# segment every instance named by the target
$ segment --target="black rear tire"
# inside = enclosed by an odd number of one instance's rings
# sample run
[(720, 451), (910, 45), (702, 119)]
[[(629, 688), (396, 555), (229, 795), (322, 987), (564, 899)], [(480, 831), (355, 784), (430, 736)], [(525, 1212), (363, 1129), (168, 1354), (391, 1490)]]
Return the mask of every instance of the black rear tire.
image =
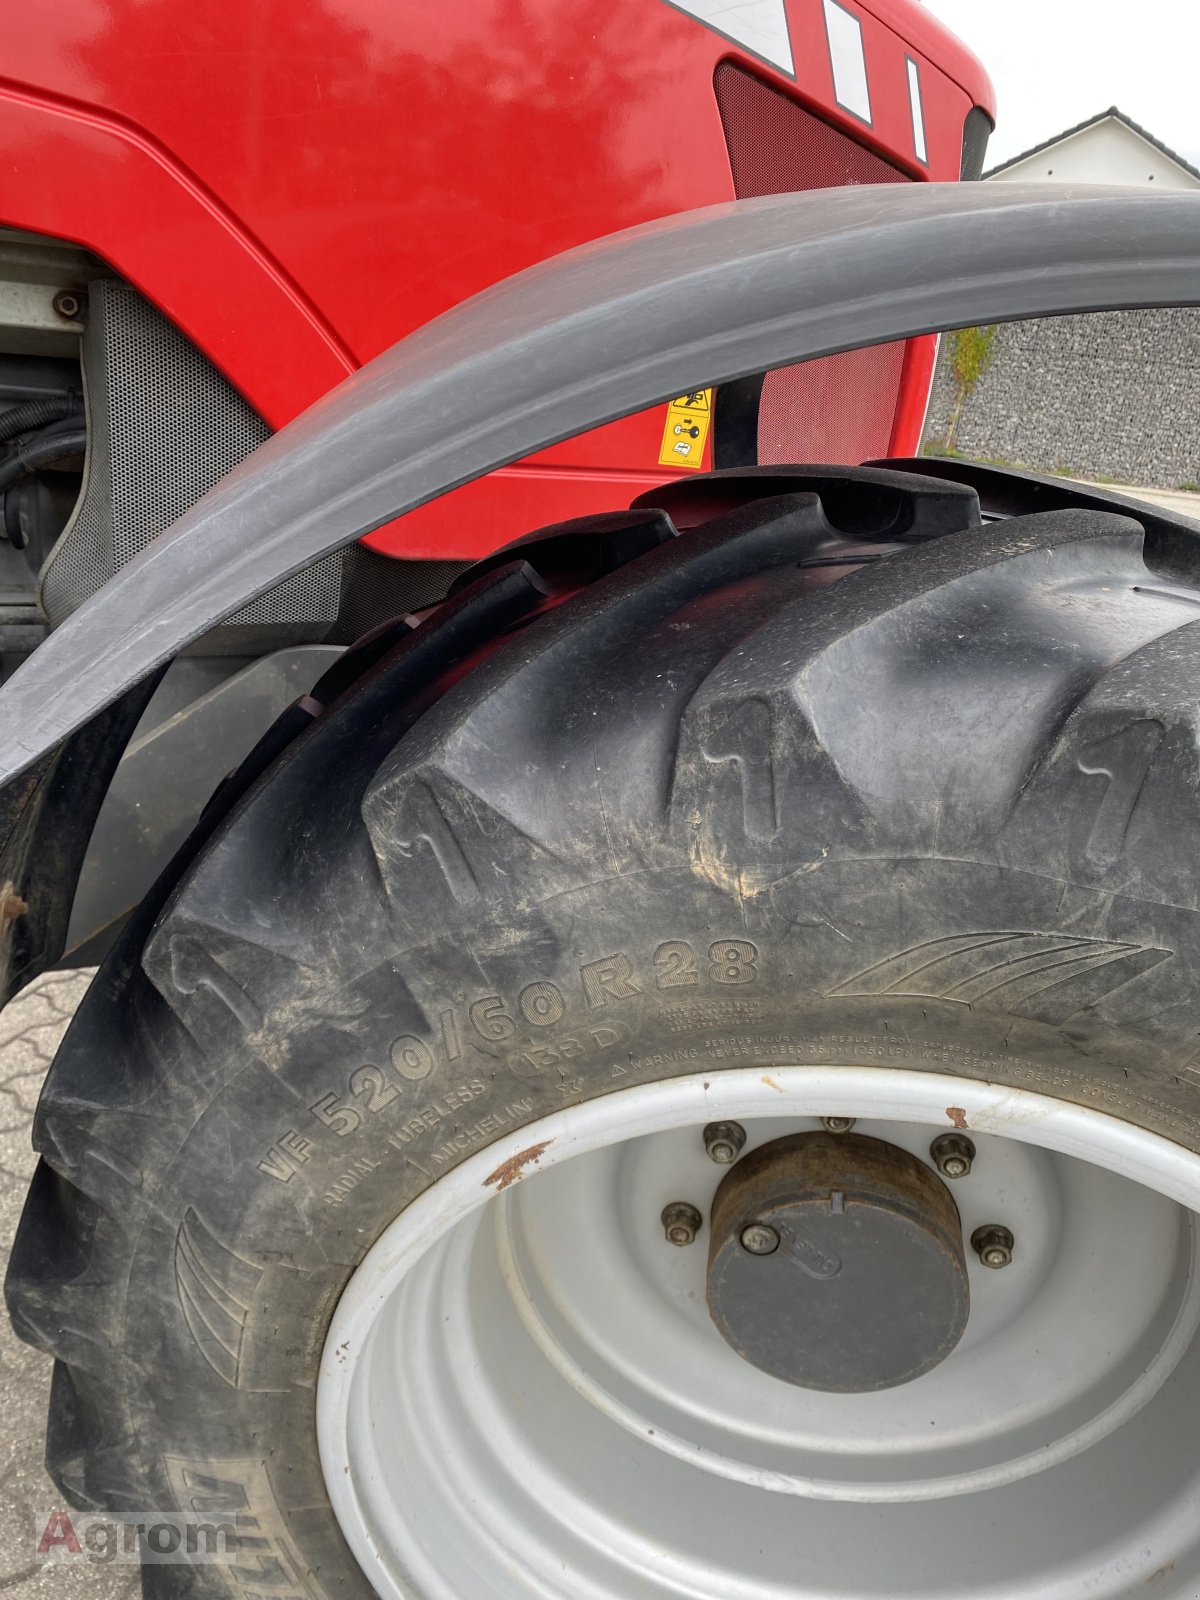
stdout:
[(148, 1594), (269, 1594), (276, 1600), (371, 1594), (330, 1512), (314, 1439), (313, 1392), (324, 1335), (345, 1280), (386, 1225), (435, 1177), (515, 1124), (637, 1082), (755, 1062), (925, 1063), (1102, 1107), (1196, 1150), (1198, 1073), (1200, 585), (1148, 567), (1142, 528), (1126, 515), (1069, 509), (981, 527), (971, 490), (875, 470), (778, 470), (701, 479), (661, 497), (686, 532), (679, 538), (654, 505), (528, 546), (473, 578), (433, 619), (342, 668), (326, 713), (239, 776), (99, 973), (54, 1063), (36, 1120), (39, 1165), (10, 1267), (7, 1296), (18, 1333), (56, 1358), (48, 1452), (52, 1474), (75, 1505), (237, 1514), (251, 1538), (236, 1568), (146, 1568)]

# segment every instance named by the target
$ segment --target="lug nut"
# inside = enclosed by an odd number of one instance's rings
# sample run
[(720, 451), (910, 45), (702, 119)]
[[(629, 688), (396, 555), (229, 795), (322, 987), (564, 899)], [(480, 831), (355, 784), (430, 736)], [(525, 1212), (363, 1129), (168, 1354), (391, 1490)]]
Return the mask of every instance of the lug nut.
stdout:
[(976, 1229), (971, 1236), (971, 1244), (978, 1254), (983, 1265), (989, 1268), (998, 1269), (1005, 1267), (1012, 1262), (1015, 1241), (1012, 1232), (1000, 1224), (987, 1224)]
[(780, 1236), (776, 1229), (768, 1224), (756, 1222), (744, 1226), (740, 1232), (739, 1239), (742, 1248), (752, 1255), (767, 1256), (779, 1248)]
[(930, 1155), (940, 1175), (948, 1179), (958, 1179), (966, 1176), (971, 1172), (976, 1153), (974, 1143), (965, 1135), (955, 1132), (947, 1132), (935, 1138), (930, 1147)]
[(688, 1202), (669, 1202), (664, 1208), (660, 1216), (668, 1243), (682, 1247), (693, 1243), (702, 1226), (703, 1219), (699, 1210)]
[(746, 1142), (746, 1132), (739, 1123), (731, 1121), (710, 1122), (703, 1130), (703, 1140), (708, 1157), (717, 1164), (727, 1165), (735, 1162)]
[(842, 1116), (821, 1117), (821, 1124), (827, 1132), (835, 1134), (845, 1133), (854, 1128), (857, 1118)]

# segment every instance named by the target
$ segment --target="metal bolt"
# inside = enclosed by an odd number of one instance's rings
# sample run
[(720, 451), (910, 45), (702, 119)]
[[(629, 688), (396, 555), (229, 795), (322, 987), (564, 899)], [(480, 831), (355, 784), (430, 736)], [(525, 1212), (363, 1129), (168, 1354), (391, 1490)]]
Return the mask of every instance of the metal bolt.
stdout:
[(686, 1202), (669, 1202), (662, 1211), (661, 1218), (667, 1241), (674, 1245), (682, 1247), (693, 1243), (703, 1223), (702, 1215), (696, 1207)]
[(976, 1229), (971, 1236), (971, 1244), (978, 1254), (983, 1265), (996, 1270), (1005, 1267), (1012, 1262), (1015, 1241), (1012, 1232), (1001, 1224), (987, 1224)]
[(708, 1157), (717, 1164), (727, 1165), (735, 1162), (746, 1142), (746, 1132), (739, 1123), (730, 1121), (711, 1122), (703, 1129), (703, 1140)]
[(821, 1117), (821, 1123), (827, 1132), (837, 1134), (848, 1132), (855, 1126), (857, 1118), (843, 1116)]
[(57, 315), (67, 321), (76, 321), (80, 318), (83, 308), (83, 302), (81, 294), (73, 290), (65, 289), (60, 291), (53, 297), (52, 308)]
[(934, 1139), (930, 1147), (930, 1155), (938, 1171), (944, 1178), (955, 1179), (965, 1177), (971, 1172), (976, 1153), (974, 1143), (965, 1135), (955, 1132), (947, 1132)]
[(750, 1254), (764, 1256), (771, 1254), (779, 1248), (780, 1236), (776, 1229), (768, 1224), (754, 1222), (743, 1227), (739, 1236), (741, 1246)]

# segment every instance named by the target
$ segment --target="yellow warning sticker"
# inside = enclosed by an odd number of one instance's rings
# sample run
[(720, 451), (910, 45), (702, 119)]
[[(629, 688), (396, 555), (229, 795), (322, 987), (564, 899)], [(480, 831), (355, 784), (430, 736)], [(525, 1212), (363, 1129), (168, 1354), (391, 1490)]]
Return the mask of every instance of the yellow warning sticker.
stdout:
[(712, 417), (712, 389), (703, 389), (683, 394), (668, 403), (663, 437), (658, 464), (697, 469), (701, 468)]

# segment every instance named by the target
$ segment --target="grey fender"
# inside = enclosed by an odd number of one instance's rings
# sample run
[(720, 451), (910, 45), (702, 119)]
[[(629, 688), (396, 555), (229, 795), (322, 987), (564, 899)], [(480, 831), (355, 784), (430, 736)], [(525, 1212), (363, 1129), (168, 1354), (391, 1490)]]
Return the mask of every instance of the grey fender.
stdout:
[(441, 493), (542, 447), (677, 393), (795, 361), (938, 329), (1070, 311), (1192, 304), (1200, 300), (1200, 195), (1045, 185), (887, 185), (738, 202), (665, 219), (585, 246), (511, 278), (449, 312), (383, 354), (280, 432), (116, 575), (42, 644), (0, 691), (0, 784), (7, 784), (196, 637), (291, 572)]

